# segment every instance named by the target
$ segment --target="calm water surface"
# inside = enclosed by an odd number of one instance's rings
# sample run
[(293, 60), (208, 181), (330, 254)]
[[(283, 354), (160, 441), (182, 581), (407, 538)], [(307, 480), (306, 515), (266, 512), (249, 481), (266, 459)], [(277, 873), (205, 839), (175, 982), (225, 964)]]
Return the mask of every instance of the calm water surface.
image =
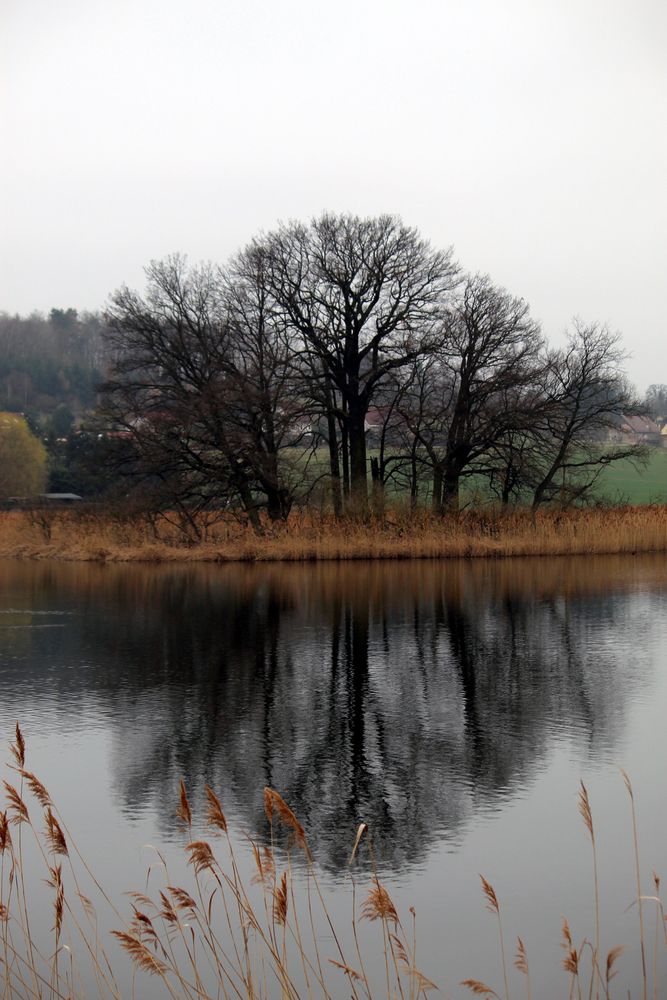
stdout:
[[(102, 881), (121, 890), (142, 887), (154, 844), (175, 857), (184, 841), (174, 813), (179, 777), (198, 795), (207, 781), (218, 791), (236, 834), (266, 835), (261, 789), (268, 784), (283, 794), (305, 826), (336, 916), (350, 912), (346, 863), (358, 822), (370, 824), (377, 867), (400, 906), (417, 908), (420, 966), (452, 996), (464, 995), (457, 982), (472, 975), (501, 988), (495, 928), (479, 893), (478, 871), (492, 881), (502, 902), (507, 938), (524, 937), (541, 997), (567, 995), (559, 945), (561, 914), (567, 915), (578, 936), (594, 933), (590, 849), (576, 806), (580, 778), (589, 788), (599, 840), (603, 906), (603, 945), (628, 944), (617, 983), (618, 996), (640, 995), (634, 892), (630, 816), (618, 766), (632, 775), (639, 814), (645, 892), (653, 868), (667, 877), (664, 723), (667, 706), (667, 569), (664, 558), (620, 558), (256, 567), (159, 567), (0, 563), (0, 734), (7, 743), (18, 718), (29, 742), (29, 766), (43, 778)], [(361, 882), (370, 862), (365, 849), (360, 855)]]

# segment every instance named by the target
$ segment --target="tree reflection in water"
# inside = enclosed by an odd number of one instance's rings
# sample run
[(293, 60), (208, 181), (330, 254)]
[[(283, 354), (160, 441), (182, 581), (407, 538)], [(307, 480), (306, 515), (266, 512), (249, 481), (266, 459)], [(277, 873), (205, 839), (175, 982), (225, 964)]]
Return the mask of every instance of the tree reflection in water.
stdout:
[[(621, 733), (629, 697), (641, 678), (641, 657), (624, 655), (639, 625), (632, 617), (632, 591), (664, 587), (661, 560), (598, 559), (582, 560), (353, 564), (251, 567), (21, 566), (20, 598), (35, 611), (50, 612), (59, 629), (8, 629), (1, 641), (2, 677), (20, 718), (22, 700), (49, 696), (71, 713), (103, 715), (113, 734), (114, 783), (121, 807), (131, 813), (151, 803), (167, 836), (174, 827), (174, 793), (181, 775), (194, 791), (212, 783), (239, 826), (252, 832), (265, 829), (261, 789), (267, 784), (279, 789), (304, 824), (318, 861), (335, 872), (344, 866), (358, 821), (369, 823), (380, 869), (416, 864), (435, 839), (458, 837), (478, 809), (495, 808), (533, 778), (559, 740), (575, 740), (594, 756), (610, 754)], [(16, 567), (0, 569), (6, 610), (17, 597)]]

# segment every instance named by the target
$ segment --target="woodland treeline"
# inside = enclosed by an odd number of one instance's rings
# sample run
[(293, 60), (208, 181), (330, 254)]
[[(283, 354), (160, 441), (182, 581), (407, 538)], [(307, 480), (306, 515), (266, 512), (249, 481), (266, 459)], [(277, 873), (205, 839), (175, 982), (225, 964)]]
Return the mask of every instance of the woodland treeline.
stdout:
[(189, 512), (227, 504), (243, 511), (259, 531), (264, 510), (272, 520), (285, 519), (294, 505), (316, 497), (338, 514), (381, 506), (389, 488), (417, 504), (426, 499), (437, 513), (458, 507), (462, 480), (472, 476), (503, 504), (575, 503), (590, 495), (604, 466), (624, 458), (642, 462), (642, 447), (609, 441), (622, 413), (642, 409), (624, 375), (619, 339), (601, 324), (574, 322), (565, 348), (550, 347), (525, 301), (494, 284), (488, 276), (463, 273), (450, 249), (437, 249), (397, 218), (324, 215), (308, 224), (290, 223), (254, 239), (225, 265), (191, 265), (179, 255), (149, 264), (143, 295), (124, 286), (112, 296), (106, 318), (113, 368), (103, 388), (103, 418), (130, 444), (124, 470), (142, 478), (158, 497)]
[(105, 367), (103, 327), (103, 318), (97, 313), (78, 313), (74, 308), (53, 308), (47, 317), (37, 313), (24, 317), (0, 313), (0, 410), (24, 414), (33, 428), (48, 433), (52, 428), (56, 436), (67, 433), (75, 422), (95, 407), (97, 398), (96, 387), (103, 377)]
[(666, 407), (667, 388), (654, 385), (641, 403), (626, 380), (619, 338), (601, 324), (573, 321), (565, 347), (550, 346), (525, 302), (482, 275), (463, 272), (450, 249), (438, 249), (393, 215), (370, 218), (326, 214), (306, 224), (290, 223), (257, 237), (225, 264), (191, 264), (179, 254), (149, 264), (143, 293), (122, 287), (111, 296), (106, 312), (80, 315), (73, 309), (53, 309), (48, 317), (0, 317), (0, 388), (4, 410), (25, 412), (34, 430), (46, 438), (51, 454), (51, 489), (131, 494), (148, 508), (178, 510), (195, 531), (199, 512), (233, 509), (260, 530), (265, 520), (284, 520), (296, 504), (317, 504), (339, 515), (383, 508), (387, 494), (415, 506), (427, 503), (438, 513), (458, 508), (463, 482), (472, 479), (479, 494), (509, 505), (573, 504), (592, 497), (602, 469), (621, 458), (642, 464), (646, 449), (617, 439), (621, 415)]

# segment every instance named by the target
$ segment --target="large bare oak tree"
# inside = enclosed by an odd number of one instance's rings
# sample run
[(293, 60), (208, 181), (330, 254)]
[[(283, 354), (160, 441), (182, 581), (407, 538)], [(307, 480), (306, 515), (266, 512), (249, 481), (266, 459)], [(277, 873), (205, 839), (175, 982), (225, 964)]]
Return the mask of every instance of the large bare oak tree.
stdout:
[(369, 407), (388, 376), (429, 353), (441, 342), (449, 299), (460, 277), (451, 250), (436, 250), (413, 229), (404, 225), (398, 218), (386, 215), (374, 218), (326, 214), (307, 225), (295, 223), (282, 226), (254, 244), (265, 249), (271, 263), (268, 277), (271, 292), (291, 327), (300, 350), (311, 359), (310, 370), (322, 382), (349, 446), (350, 483), (354, 506), (362, 511), (367, 505), (367, 458), (365, 422)]

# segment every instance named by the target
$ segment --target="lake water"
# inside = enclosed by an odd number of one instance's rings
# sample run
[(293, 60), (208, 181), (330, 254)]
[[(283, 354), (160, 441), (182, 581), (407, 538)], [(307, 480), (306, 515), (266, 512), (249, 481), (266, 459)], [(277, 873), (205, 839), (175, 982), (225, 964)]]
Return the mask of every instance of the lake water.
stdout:
[[(403, 913), (413, 904), (417, 912), (419, 965), (450, 996), (468, 995), (458, 981), (475, 976), (502, 991), (496, 924), (483, 905), (478, 872), (490, 879), (500, 899), (509, 952), (520, 933), (528, 948), (536, 996), (568, 996), (559, 943), (562, 914), (568, 917), (577, 938), (594, 935), (591, 847), (576, 805), (580, 778), (589, 789), (599, 848), (603, 948), (626, 944), (614, 995), (641, 996), (631, 818), (619, 766), (632, 777), (639, 820), (643, 892), (652, 893), (651, 869), (667, 877), (665, 720), (667, 711), (667, 566), (663, 556), (460, 562), (165, 567), (7, 562), (0, 564), (0, 735), (8, 745), (18, 719), (28, 742), (28, 766), (44, 780), (100, 880), (115, 891), (142, 889), (155, 844), (169, 857), (179, 856), (185, 838), (175, 814), (179, 779), (183, 776), (198, 808), (206, 781), (218, 792), (235, 835), (267, 836), (261, 793), (266, 784), (280, 791), (304, 825), (333, 915), (344, 921), (351, 902), (347, 861), (359, 822), (369, 824), (375, 867)], [(356, 867), (360, 895), (372, 860), (364, 841)], [(156, 986), (142, 986), (137, 996), (161, 995)], [(647, 910), (652, 943), (656, 910)], [(663, 955), (657, 977), (667, 979)], [(350, 995), (341, 976), (340, 997)]]

